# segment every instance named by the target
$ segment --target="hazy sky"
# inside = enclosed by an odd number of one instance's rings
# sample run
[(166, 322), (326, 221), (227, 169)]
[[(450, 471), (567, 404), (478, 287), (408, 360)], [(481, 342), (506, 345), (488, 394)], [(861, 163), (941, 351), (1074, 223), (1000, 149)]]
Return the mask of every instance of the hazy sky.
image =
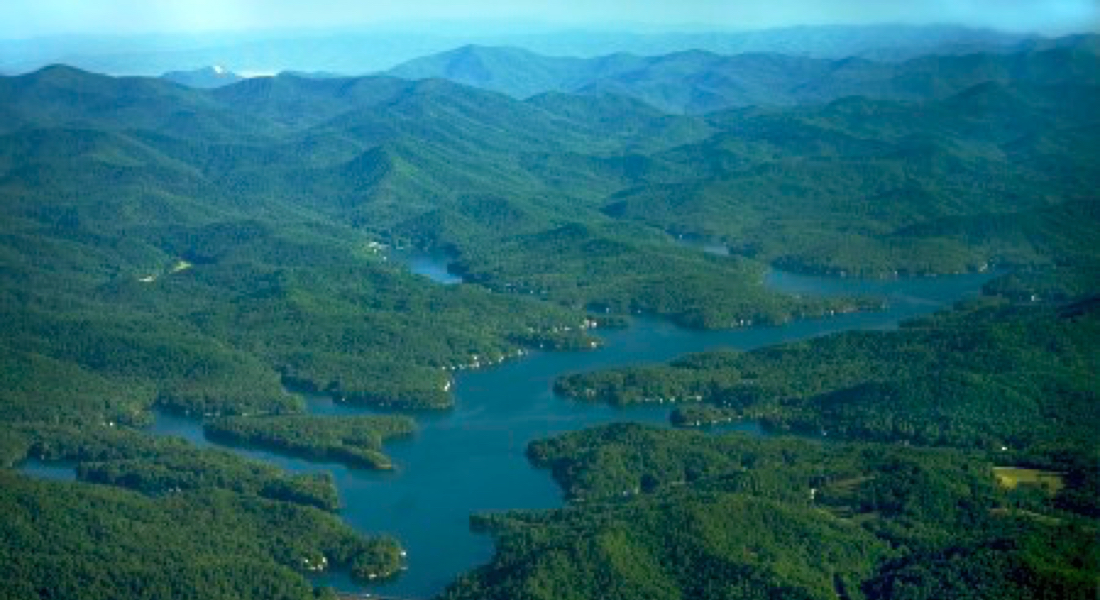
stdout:
[(20, 38), (61, 33), (170, 33), (292, 28), (356, 27), (423, 20), (494, 21), (520, 21), (551, 26), (583, 26), (593, 28), (668, 27), (689, 26), (719, 29), (747, 29), (807, 24), (899, 22), (918, 23), (946, 22), (1030, 32), (1060, 33), (1100, 29), (1100, 0), (275, 0), (0, 0), (0, 38)]

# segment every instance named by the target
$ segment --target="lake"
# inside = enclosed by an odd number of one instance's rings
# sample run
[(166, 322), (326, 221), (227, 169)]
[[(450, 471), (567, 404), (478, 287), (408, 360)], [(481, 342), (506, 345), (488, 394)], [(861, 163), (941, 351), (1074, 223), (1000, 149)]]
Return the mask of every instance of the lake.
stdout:
[(414, 274), (424, 276), (438, 283), (449, 285), (457, 284), (463, 281), (461, 276), (453, 274), (448, 271), (448, 264), (453, 260), (452, 256), (441, 250), (426, 251), (415, 249), (404, 248), (390, 251), (387, 256), (394, 261), (402, 263)]
[[(520, 360), (456, 376), (454, 410), (435, 414), (417, 414), (420, 431), (414, 436), (385, 445), (397, 468), (395, 472), (358, 471), (335, 463), (318, 463), (268, 452), (235, 448), (239, 452), (296, 471), (330, 471), (335, 477), (343, 507), (341, 517), (354, 528), (367, 534), (388, 533), (397, 537), (408, 552), (408, 570), (394, 581), (360, 588), (339, 573), (322, 576), (319, 581), (346, 590), (362, 589), (404, 597), (427, 598), (439, 593), (456, 576), (490, 560), (493, 547), (491, 537), (470, 531), (469, 516), (476, 512), (560, 507), (563, 497), (547, 472), (530, 467), (525, 457), (526, 444), (534, 439), (611, 422), (628, 421), (666, 425), (671, 405), (648, 405), (621, 409), (575, 402), (553, 395), (552, 382), (560, 375), (602, 368), (667, 361), (683, 354), (719, 348), (750, 349), (847, 330), (896, 328), (900, 320), (931, 313), (968, 296), (975, 296), (994, 273), (892, 280), (869, 280), (806, 276), (773, 271), (766, 278), (772, 288), (796, 294), (869, 294), (887, 299), (886, 309), (880, 312), (845, 314), (818, 320), (797, 321), (779, 327), (754, 327), (724, 331), (688, 331), (659, 318), (637, 317), (629, 329), (597, 331), (606, 345), (597, 351), (560, 353), (536, 352)], [(178, 435), (207, 446), (199, 421), (161, 413), (152, 431)], [(442, 257), (419, 256), (409, 267), (444, 284), (454, 283)], [(364, 414), (370, 410), (336, 403), (323, 396), (308, 397), (310, 411), (317, 414)], [(754, 431), (755, 425), (747, 422), (739, 426)]]

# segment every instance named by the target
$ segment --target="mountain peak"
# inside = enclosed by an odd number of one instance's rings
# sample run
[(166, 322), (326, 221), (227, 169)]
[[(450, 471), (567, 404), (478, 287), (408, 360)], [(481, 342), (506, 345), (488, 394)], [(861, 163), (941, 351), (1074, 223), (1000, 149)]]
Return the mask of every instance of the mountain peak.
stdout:
[(75, 79), (105, 77), (101, 75), (63, 64), (54, 64), (43, 67), (38, 70), (19, 77), (40, 82), (61, 81), (71, 81)]

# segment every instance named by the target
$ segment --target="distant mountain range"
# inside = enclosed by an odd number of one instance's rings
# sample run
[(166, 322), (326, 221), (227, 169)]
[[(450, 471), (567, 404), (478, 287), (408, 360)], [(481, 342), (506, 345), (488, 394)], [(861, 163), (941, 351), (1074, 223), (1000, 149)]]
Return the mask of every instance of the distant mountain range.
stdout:
[[(661, 232), (722, 239), (738, 254), (807, 271), (940, 272), (976, 268), (992, 258), (1031, 264), (1078, 252), (1057, 242), (1053, 227), (1023, 234), (1017, 229), (1063, 218), (1053, 207), (1088, 201), (1097, 182), (1094, 138), (1100, 67), (1097, 55), (1080, 45), (1014, 53), (921, 58), (892, 65), (857, 59), (838, 61), (766, 55), (721, 56), (698, 51), (648, 59), (622, 55), (588, 61), (546, 61), (527, 52), (469, 48), (450, 57), (477, 58), (488, 73), (529, 73), (528, 92), (569, 77), (562, 65), (621, 74), (580, 87), (582, 94), (547, 91), (523, 100), (442, 79), (411, 81), (389, 76), (314, 79), (291, 75), (253, 78), (210, 90), (189, 89), (157, 79), (104, 77), (61, 66), (0, 80), (0, 132), (9, 151), (0, 158), (0, 194), (8, 194), (10, 218), (70, 219), (92, 230), (161, 221), (200, 222), (228, 210), (238, 218), (305, 212), (386, 237), (456, 250), (466, 274), (493, 288), (521, 280), (522, 260), (564, 248), (547, 246), (504, 265), (488, 249), (499, 248), (503, 236), (545, 232), (576, 221), (588, 225), (566, 237), (579, 246), (614, 239), (623, 256), (640, 256), (655, 250), (637, 240)], [(598, 300), (630, 305), (639, 290), (603, 290), (593, 284), (582, 298), (558, 298), (575, 306)], [(683, 96), (647, 94), (658, 85), (675, 90), (678, 81), (704, 82), (727, 95), (709, 97), (686, 85)], [(671, 115), (654, 106), (693, 112), (733, 105), (701, 115)], [(975, 228), (983, 222), (1002, 223), (995, 234)], [(561, 245), (562, 237), (535, 236), (529, 240)], [(622, 75), (638, 65), (650, 80)], [(119, 194), (123, 181), (132, 181), (134, 194)], [(71, 196), (64, 210), (43, 208)], [(50, 192), (36, 201), (21, 190)], [(640, 228), (621, 241), (625, 226)]]
[(241, 81), (242, 77), (220, 66), (211, 66), (188, 71), (171, 71), (164, 74), (161, 78), (193, 88), (215, 88), (220, 87)]
[(328, 34), (283, 32), (263, 34), (232, 34), (136, 36), (66, 36), (0, 41), (0, 73), (26, 73), (50, 64), (63, 63), (92, 71), (120, 75), (156, 75), (167, 71), (192, 69), (215, 64), (231, 64), (242, 75), (288, 71), (364, 74), (384, 70), (411, 59), (469, 44), (516, 47), (548, 55), (592, 57), (622, 52), (650, 56), (697, 50), (722, 54), (777, 53), (814, 58), (840, 59), (855, 56), (876, 60), (904, 60), (931, 53), (1012, 52), (1040, 47), (1051, 42), (1047, 38), (954, 26), (877, 25), (801, 27), (735, 32), (651, 33), (584, 32), (563, 31), (532, 34), (480, 32), (475, 28), (438, 28), (419, 31), (376, 31)]
[(622, 53), (589, 59), (544, 56), (518, 48), (468, 46), (401, 64), (387, 73), (409, 79), (442, 78), (523, 98), (550, 91), (592, 95), (606, 93), (635, 97), (665, 111), (699, 114), (727, 108), (754, 105), (790, 105), (827, 102), (853, 94), (907, 100), (942, 98), (981, 82), (1026, 79), (1045, 84), (1065, 82), (1097, 83), (1100, 76), (1095, 50), (1100, 46), (1100, 35), (1063, 37), (1022, 52), (1007, 54), (988, 53), (926, 56), (900, 62), (883, 62), (851, 57), (838, 60), (770, 53), (748, 53), (729, 56), (698, 50), (646, 57)]

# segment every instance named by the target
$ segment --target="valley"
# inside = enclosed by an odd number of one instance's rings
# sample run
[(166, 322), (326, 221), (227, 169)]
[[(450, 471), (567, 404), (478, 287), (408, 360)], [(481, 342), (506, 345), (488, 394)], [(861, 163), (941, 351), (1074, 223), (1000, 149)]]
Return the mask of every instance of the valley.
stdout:
[(1098, 119), (1100, 55), (1094, 34), (1012, 46), (883, 58), (694, 52), (562, 59), (508, 48), (469, 46), (358, 78), (287, 73), (195, 88), (157, 77), (110, 77), (59, 64), (0, 78), (0, 511), (0, 594), (18, 598), (333, 598), (339, 592), (454, 599), (721, 598), (851, 599), (1089, 597), (1096, 577), (1097, 292), (1100, 252)]

